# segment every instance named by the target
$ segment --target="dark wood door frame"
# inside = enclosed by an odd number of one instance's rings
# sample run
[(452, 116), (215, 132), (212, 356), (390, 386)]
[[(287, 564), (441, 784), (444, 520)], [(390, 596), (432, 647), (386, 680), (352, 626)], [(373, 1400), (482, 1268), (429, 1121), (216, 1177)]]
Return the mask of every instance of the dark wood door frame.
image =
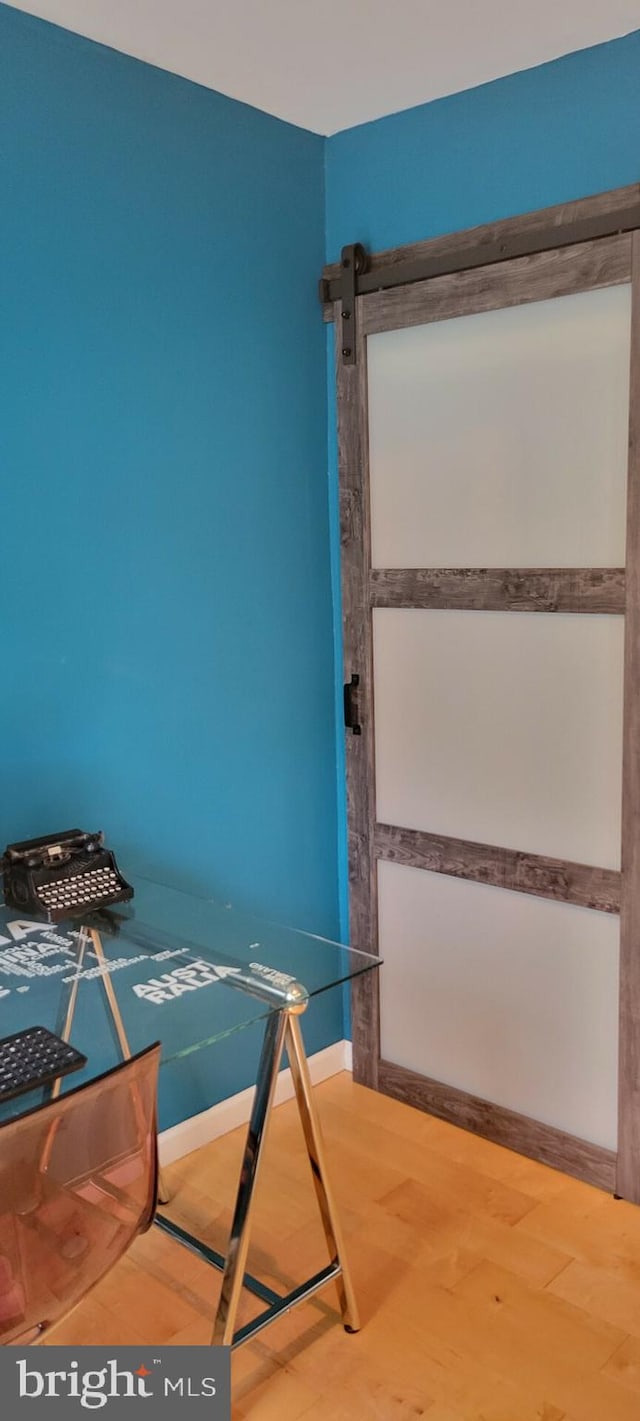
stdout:
[[(618, 1151), (613, 1152), (380, 1058), (380, 1004), (377, 972), (354, 982), (352, 992), (353, 1069), (356, 1080), (640, 1203), (640, 232), (640, 190), (640, 184), (573, 203), (373, 256), (368, 270), (405, 266), (408, 282), (356, 296), (353, 362), (342, 357), (345, 340), (340, 300), (325, 306), (325, 318), (335, 320), (344, 654), (344, 680), (358, 675), (358, 735), (348, 732), (346, 751), (351, 945), (378, 952), (377, 861), (385, 859), (620, 915), (619, 1110)], [(632, 321), (626, 569), (371, 569), (367, 354), (368, 334), (628, 282), (632, 288)], [(625, 614), (622, 847), (622, 872), (376, 823), (372, 610), (386, 606)], [(519, 241), (530, 244), (530, 254), (497, 261), (496, 251)], [(536, 234), (558, 232), (558, 246), (535, 250)], [(415, 281), (416, 263), (432, 260), (438, 275)], [(587, 229), (590, 221), (607, 233), (582, 242), (570, 240)], [(339, 275), (339, 266), (324, 268), (325, 292)], [(610, 231), (622, 211), (621, 232)]]

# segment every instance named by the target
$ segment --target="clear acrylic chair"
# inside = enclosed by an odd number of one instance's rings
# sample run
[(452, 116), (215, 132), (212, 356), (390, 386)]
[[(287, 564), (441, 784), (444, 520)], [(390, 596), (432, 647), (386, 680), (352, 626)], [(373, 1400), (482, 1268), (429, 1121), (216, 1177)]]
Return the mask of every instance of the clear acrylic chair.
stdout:
[(137, 1235), (152, 1225), (157, 1203), (157, 1137), (156, 1104), (160, 1047), (157, 1043), (106, 1074), (22, 1116), (0, 1124), (0, 1344), (35, 1342), (60, 1321), (119, 1260)]

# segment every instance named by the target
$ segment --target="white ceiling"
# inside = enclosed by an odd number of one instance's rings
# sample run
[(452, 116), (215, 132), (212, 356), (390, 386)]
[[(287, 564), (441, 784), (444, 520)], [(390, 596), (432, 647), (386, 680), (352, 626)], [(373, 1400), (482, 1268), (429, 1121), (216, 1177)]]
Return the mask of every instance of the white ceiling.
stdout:
[(314, 131), (327, 134), (508, 74), (640, 28), (640, 0), (312, 0), (143, 0), (12, 0), (13, 5)]

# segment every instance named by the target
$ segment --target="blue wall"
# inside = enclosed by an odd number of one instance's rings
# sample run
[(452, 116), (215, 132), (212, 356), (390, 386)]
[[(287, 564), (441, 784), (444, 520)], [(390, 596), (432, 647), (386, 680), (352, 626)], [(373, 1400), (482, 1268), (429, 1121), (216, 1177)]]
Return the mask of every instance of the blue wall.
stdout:
[[(551, 63), (333, 135), (326, 143), (326, 260), (336, 261), (344, 244), (361, 240), (369, 250), (385, 249), (587, 195), (640, 180), (640, 30), (627, 37), (564, 57)], [(328, 345), (328, 406), (330, 495), (332, 511), (332, 563), (339, 565), (336, 449), (330, 433), (335, 427), (332, 327)], [(338, 791), (341, 903), (344, 916), (347, 888), (345, 797)], [(336, 596), (334, 624), (337, 666), (341, 664), (341, 614)]]
[[(335, 745), (340, 680), (339, 552), (333, 408), (325, 402), (325, 343), (315, 289), (325, 251), (334, 260), (344, 242), (359, 239), (373, 249), (400, 244), (640, 179), (640, 34), (322, 140), (228, 99), (0, 5), (0, 638), (4, 659), (0, 714), (0, 841), (75, 823), (105, 826), (124, 863), (331, 935), (347, 917), (341, 735)], [(250, 1083), (257, 1041), (248, 1033), (165, 1076), (163, 1125)], [(311, 1050), (343, 1034), (338, 993), (313, 1006), (306, 1029)], [(327, 507), (327, 428), (331, 498)]]
[[(325, 342), (316, 286), (323, 259), (323, 139), (0, 4), (0, 647), (0, 842), (74, 825), (105, 827), (123, 862), (323, 933), (337, 933), (335, 738), (326, 459)], [(252, 1082), (256, 1042), (249, 1033), (176, 1071), (163, 1093), (163, 1125)], [(343, 1034), (339, 992), (310, 1012), (308, 1046), (315, 1050)]]
[(326, 141), (327, 260), (336, 260), (343, 244), (359, 240), (372, 250), (408, 243), (640, 180), (640, 29), (625, 38), (575, 53), (559, 60), (338, 134)]

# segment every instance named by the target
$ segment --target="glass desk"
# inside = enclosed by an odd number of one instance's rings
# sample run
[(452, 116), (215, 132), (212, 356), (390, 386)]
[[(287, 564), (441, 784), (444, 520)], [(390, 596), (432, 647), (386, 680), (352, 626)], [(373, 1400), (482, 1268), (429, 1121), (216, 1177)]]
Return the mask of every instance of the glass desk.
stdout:
[[(20, 915), (0, 902), (0, 1038), (32, 1025), (45, 1025), (87, 1055), (87, 1066), (49, 1086), (0, 1103), (0, 1119), (18, 1115), (99, 1075), (156, 1040), (162, 1041), (162, 1064), (184, 1057), (262, 1019), (264, 1037), (227, 1253), (221, 1256), (160, 1212), (155, 1223), (224, 1274), (211, 1341), (237, 1347), (290, 1308), (316, 1293), (332, 1279), (337, 1282), (344, 1325), (350, 1332), (358, 1329), (357, 1310), (343, 1248), (340, 1224), (327, 1179), (323, 1147), (299, 1021), (311, 997), (381, 965), (377, 957), (180, 892), (134, 876), (135, 898), (103, 912), (55, 925)], [(278, 1072), (286, 1049), (330, 1258), (329, 1265), (283, 1297), (245, 1272), (254, 1193)], [(236, 1331), (236, 1317), (243, 1285), (265, 1302), (264, 1312)], [(168, 1200), (161, 1180), (160, 1201)]]

